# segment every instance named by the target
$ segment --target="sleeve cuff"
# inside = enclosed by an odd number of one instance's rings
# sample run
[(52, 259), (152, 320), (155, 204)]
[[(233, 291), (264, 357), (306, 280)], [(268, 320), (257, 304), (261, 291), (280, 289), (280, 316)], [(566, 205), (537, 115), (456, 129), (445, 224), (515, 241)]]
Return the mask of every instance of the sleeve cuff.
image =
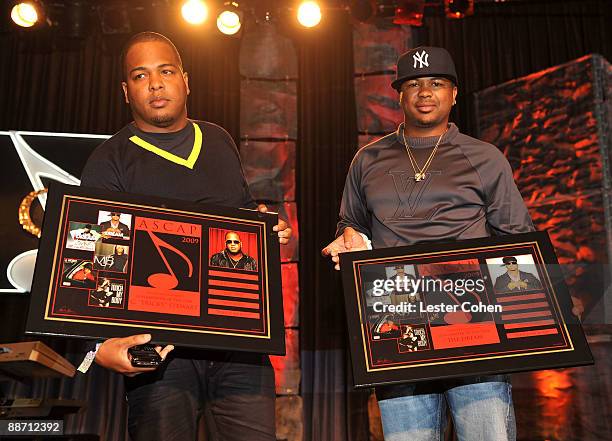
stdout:
[(368, 250), (372, 250), (373, 249), (372, 247), (371, 240), (363, 233), (359, 232), (359, 233), (362, 237), (366, 244)]

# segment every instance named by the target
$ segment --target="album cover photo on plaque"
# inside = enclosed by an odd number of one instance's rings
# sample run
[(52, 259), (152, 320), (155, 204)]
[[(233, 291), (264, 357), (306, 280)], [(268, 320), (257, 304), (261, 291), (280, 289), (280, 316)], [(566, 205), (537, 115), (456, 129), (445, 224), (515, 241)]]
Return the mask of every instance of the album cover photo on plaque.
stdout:
[(345, 253), (340, 256), (355, 387), (476, 375), (565, 367), (592, 364), (593, 360), (578, 319), (571, 313), (572, 303), (551, 243), (546, 232), (524, 234), (441, 244), (432, 244)]
[(34, 277), (26, 333), (99, 339), (151, 332), (153, 342), (212, 349), (236, 350), (284, 354), (284, 336), (278, 236), (272, 229), (277, 224), (277, 214), (247, 210), (199, 205), (181, 201), (109, 192), (53, 183), (48, 194), (43, 228)]

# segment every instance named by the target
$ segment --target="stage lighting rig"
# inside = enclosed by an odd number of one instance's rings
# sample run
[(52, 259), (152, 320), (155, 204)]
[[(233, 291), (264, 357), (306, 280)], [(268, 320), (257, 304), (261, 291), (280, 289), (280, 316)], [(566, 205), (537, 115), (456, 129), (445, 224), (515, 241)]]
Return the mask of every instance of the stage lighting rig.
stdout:
[(32, 0), (21, 2), (13, 2), (13, 6), (11, 10), (11, 17), (14, 23), (19, 26), (31, 30), (53, 29), (63, 38), (75, 40), (81, 40), (85, 38), (91, 30), (90, 23), (91, 16), (93, 15), (93, 10), (88, 0), (74, 0), (54, 1), (48, 0), (44, 2), (40, 0)]
[(208, 17), (208, 6), (204, 1), (200, 0), (187, 0), (182, 4), (181, 11), (182, 16), (184, 20), (190, 24), (195, 25), (200, 25), (206, 21)]
[(132, 31), (128, 10), (125, 4), (111, 4), (109, 5), (101, 6), (97, 11), (100, 22), (102, 33), (106, 35), (123, 34), (130, 34)]
[(376, 15), (377, 8), (377, 4), (376, 0), (351, 0), (347, 5), (352, 17), (356, 20), (360, 22), (367, 22)]
[[(103, 35), (129, 34), (136, 32), (145, 27), (162, 31), (168, 26), (172, 26), (169, 20), (171, 11), (175, 13), (179, 22), (183, 21), (193, 26), (192, 30), (202, 31), (206, 33), (213, 31), (215, 20), (218, 29), (221, 33), (231, 36), (238, 35), (249, 21), (260, 23), (274, 23), (281, 26), (313, 28), (320, 24), (323, 14), (323, 2), (311, 0), (294, 0), (283, 2), (276, 0), (116, 0), (109, 1), (92, 0), (9, 0), (11, 16), (15, 24), (23, 28), (36, 29), (50, 28), (61, 37), (72, 39), (84, 39), (91, 35), (92, 18), (98, 20)], [(376, 0), (354, 0), (354, 4), (361, 3), (365, 14), (374, 14), (376, 8)], [(339, 0), (338, 4), (328, 7), (345, 11), (352, 8), (349, 3)], [(160, 21), (155, 18), (160, 15), (164, 16)]]
[(353, 0), (347, 3), (347, 6), (350, 11), (352, 16), (358, 21), (363, 22), (369, 22), (382, 19), (382, 20), (391, 19), (394, 24), (417, 26), (422, 26), (424, 11), (426, 4), (425, 0)]
[(91, 19), (93, 12), (93, 10), (88, 2), (84, 0), (68, 0), (66, 3), (62, 21), (60, 25), (65, 36), (74, 39), (84, 39), (91, 30)]
[(461, 19), (474, 13), (474, 0), (444, 0), (444, 6), (445, 14), (447, 18), (456, 19)]
[(42, 6), (40, 3), (32, 1), (28, 1), (26, 2), (20, 2), (14, 5), (11, 10), (11, 19), (18, 26), (27, 28), (32, 27), (43, 20), (44, 15)]
[(374, 0), (375, 12), (375, 17), (378, 18), (384, 18), (382, 19), (393, 17), (395, 16), (398, 2), (397, 0)]
[(235, 35), (240, 31), (243, 14), (237, 2), (231, 1), (233, 2), (226, 2), (218, 16), (217, 21), (217, 27), (222, 34), (231, 35)]
[(404, 1), (399, 1), (395, 10), (395, 15), (393, 19), (393, 23), (401, 25), (422, 26), (424, 13), (425, 1), (423, 0), (402, 0)]
[(303, 1), (299, 6), (297, 12), (297, 19), (300, 24), (305, 27), (310, 28), (317, 26), (320, 22), (322, 17), (321, 9), (319, 5), (316, 1)]

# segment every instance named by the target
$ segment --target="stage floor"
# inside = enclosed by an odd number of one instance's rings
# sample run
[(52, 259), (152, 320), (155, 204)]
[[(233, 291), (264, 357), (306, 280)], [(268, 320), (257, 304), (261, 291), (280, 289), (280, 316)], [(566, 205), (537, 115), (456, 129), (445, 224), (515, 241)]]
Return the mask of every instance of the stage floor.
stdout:
[(612, 325), (595, 329), (587, 329), (589, 344), (595, 359), (595, 366), (515, 374), (512, 377), (513, 393), (517, 422), (518, 440), (523, 441), (598, 441), (612, 439)]

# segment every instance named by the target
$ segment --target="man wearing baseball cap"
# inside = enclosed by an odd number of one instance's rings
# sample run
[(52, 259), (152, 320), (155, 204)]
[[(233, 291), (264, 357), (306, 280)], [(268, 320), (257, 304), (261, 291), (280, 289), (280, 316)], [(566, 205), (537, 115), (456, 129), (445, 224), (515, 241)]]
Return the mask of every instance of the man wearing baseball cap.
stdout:
[[(345, 184), (336, 239), (323, 250), (323, 255), (330, 255), (338, 270), (338, 252), (365, 249), (370, 245), (374, 248), (393, 247), (446, 240), (458, 240), (533, 231), (534, 227), (513, 178), (510, 166), (503, 154), (494, 146), (461, 133), (455, 124), (449, 122), (449, 116), (457, 95), (458, 80), (453, 60), (445, 48), (419, 47), (400, 55), (397, 66), (397, 75), (391, 86), (399, 92), (399, 101), (404, 114), (404, 121), (396, 131), (360, 149), (353, 159)], [(380, 387), (377, 391), (386, 441), (418, 441), (442, 439), (446, 420), (446, 404), (450, 408), (459, 441), (494, 441), (515, 440), (515, 424), (510, 385), (505, 376), (482, 376), (452, 380), (444, 380)]]
[(494, 285), (494, 291), (498, 293), (505, 292), (538, 289), (542, 288), (540, 281), (531, 273), (519, 270), (518, 261), (515, 256), (507, 256), (502, 258), (503, 265), (501, 266), (506, 268), (506, 272), (496, 278)]

